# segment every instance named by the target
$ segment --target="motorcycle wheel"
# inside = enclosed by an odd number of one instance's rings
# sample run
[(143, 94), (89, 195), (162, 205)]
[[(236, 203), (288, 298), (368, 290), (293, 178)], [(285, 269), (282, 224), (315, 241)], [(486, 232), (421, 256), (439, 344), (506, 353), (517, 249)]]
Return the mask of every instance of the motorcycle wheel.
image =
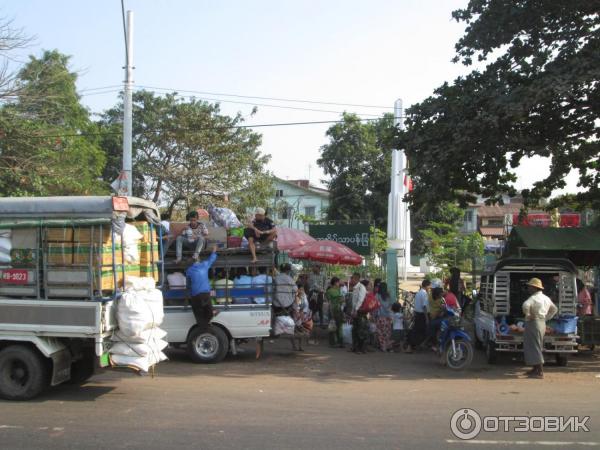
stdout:
[(471, 364), (473, 357), (473, 348), (470, 342), (460, 339), (456, 339), (455, 342), (456, 354), (453, 355), (452, 344), (450, 341), (443, 352), (443, 358), (445, 365), (454, 370), (461, 370), (467, 367)]

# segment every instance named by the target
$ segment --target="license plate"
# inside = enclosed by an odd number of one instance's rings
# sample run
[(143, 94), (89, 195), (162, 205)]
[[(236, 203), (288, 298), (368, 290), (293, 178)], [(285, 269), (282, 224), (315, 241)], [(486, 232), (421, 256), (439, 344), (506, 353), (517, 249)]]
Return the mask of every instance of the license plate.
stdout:
[(5, 269), (0, 271), (0, 282), (4, 283), (13, 284), (17, 284), (21, 285), (28, 284), (29, 280), (29, 271), (22, 269)]

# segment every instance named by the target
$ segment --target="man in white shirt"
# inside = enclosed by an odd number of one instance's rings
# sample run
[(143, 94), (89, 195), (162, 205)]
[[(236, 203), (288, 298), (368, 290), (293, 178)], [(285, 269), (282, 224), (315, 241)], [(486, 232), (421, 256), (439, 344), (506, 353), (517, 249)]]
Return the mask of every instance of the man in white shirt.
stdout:
[(351, 351), (358, 353), (366, 353), (365, 345), (368, 338), (368, 326), (366, 313), (359, 311), (367, 295), (367, 288), (360, 280), (360, 273), (354, 273), (351, 278), (350, 283), (352, 287), (352, 347)]
[(409, 330), (408, 339), (411, 349), (408, 351), (411, 351), (423, 342), (427, 333), (427, 314), (429, 306), (429, 292), (431, 285), (430, 280), (423, 280), (421, 287), (415, 296), (414, 307), (414, 312), (415, 314), (413, 328)]
[(543, 379), (543, 366), (544, 362), (543, 353), (543, 342), (546, 326), (546, 321), (551, 319), (558, 311), (557, 307), (553, 304), (549, 297), (543, 294), (543, 286), (542, 281), (538, 278), (533, 278), (527, 283), (528, 291), (531, 295), (522, 305), (523, 313), (525, 317), (524, 350), (525, 363), (532, 366), (532, 370), (527, 373), (529, 377)]

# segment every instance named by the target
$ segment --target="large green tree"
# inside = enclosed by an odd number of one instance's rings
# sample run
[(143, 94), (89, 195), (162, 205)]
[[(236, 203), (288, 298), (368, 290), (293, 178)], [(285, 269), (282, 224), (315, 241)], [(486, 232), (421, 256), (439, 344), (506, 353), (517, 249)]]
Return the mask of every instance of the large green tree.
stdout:
[[(175, 93), (160, 96), (148, 91), (136, 91), (133, 97), (133, 150), (134, 194), (148, 198), (166, 207), (171, 212), (180, 201), (187, 206), (205, 206), (210, 203), (223, 204), (225, 195), (229, 194), (234, 208), (241, 212), (247, 207), (265, 203), (272, 193), (272, 179), (266, 168), (269, 157), (260, 153), (261, 136), (250, 129), (242, 126), (243, 119), (239, 114), (233, 117), (222, 114), (218, 105), (201, 101), (180, 99)], [(100, 126), (105, 133), (102, 144), (108, 156), (108, 162), (104, 175), (107, 181), (114, 179), (118, 174), (121, 160), (121, 126), (123, 110), (121, 104), (106, 112)]]
[(338, 220), (367, 219), (374, 221), (379, 228), (385, 229), (387, 225), (387, 203), (390, 187), (391, 153), (395, 132), (392, 114), (375, 121), (364, 122), (356, 115), (347, 113), (342, 116), (342, 121), (330, 127), (326, 134), (329, 140), (327, 144), (321, 147), (321, 155), (317, 163), (330, 178), (328, 185), (330, 193), (330, 205), (328, 209), (328, 220)]
[(82, 106), (76, 91), (77, 74), (69, 69), (69, 57), (55, 50), (44, 52), (40, 58), (31, 56), (29, 61), (18, 73), (16, 79), (16, 95), (0, 107), (0, 194), (5, 196), (32, 195), (88, 195), (108, 192), (106, 184), (98, 180), (105, 163), (104, 153), (99, 146), (96, 126), (90, 119), (87, 109)]
[(515, 170), (524, 158), (538, 156), (550, 158), (550, 168), (545, 177), (523, 192), (527, 204), (535, 204), (539, 199), (549, 197), (553, 190), (565, 187), (565, 176), (572, 170), (578, 171), (581, 191), (576, 197), (584, 203), (600, 206), (600, 57), (600, 3), (596, 0), (471, 0), (465, 8), (454, 12), (452, 17), (467, 24), (465, 34), (456, 45), (456, 61), (476, 68), (470, 74), (438, 87), (432, 96), (408, 109), (407, 131), (400, 138), (413, 163), (411, 169), (416, 182), (412, 201), (418, 204), (456, 200), (465, 203), (473, 199), (472, 194), (481, 194), (494, 200), (503, 192), (514, 193)]

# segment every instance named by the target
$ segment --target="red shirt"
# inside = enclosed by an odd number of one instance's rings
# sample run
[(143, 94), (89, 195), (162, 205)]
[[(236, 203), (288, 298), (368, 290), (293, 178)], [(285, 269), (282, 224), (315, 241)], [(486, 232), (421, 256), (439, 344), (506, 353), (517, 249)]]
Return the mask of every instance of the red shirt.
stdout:
[(444, 298), (446, 305), (450, 308), (455, 309), (455, 310), (460, 308), (457, 298), (452, 292), (446, 292), (448, 293), (444, 294)]

